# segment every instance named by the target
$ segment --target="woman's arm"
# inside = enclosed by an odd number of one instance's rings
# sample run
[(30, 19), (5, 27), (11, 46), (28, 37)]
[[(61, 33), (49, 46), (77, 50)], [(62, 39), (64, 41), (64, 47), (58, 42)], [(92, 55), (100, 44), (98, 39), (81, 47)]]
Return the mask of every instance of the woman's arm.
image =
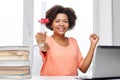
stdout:
[(99, 39), (99, 37), (95, 34), (91, 34), (89, 38), (91, 43), (90, 46), (88, 53), (83, 62), (82, 67), (81, 65), (80, 69), (83, 73), (87, 73), (86, 72), (88, 69), (92, 61), (94, 53), (95, 48), (97, 43)]

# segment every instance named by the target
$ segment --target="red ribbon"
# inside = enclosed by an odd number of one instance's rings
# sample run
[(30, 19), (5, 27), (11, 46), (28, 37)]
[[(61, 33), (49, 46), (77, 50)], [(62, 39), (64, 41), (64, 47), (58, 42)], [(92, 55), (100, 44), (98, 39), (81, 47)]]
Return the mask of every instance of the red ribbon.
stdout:
[(49, 22), (49, 19), (44, 18), (40, 18), (42, 19), (37, 22), (40, 22), (41, 24), (45, 24)]

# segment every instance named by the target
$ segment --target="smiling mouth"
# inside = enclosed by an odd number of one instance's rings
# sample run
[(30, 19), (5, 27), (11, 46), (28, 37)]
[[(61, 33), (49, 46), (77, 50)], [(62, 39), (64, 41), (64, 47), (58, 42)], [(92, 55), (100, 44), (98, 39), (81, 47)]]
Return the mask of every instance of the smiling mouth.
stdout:
[(58, 28), (58, 29), (60, 32), (64, 32), (65, 30), (65, 28)]

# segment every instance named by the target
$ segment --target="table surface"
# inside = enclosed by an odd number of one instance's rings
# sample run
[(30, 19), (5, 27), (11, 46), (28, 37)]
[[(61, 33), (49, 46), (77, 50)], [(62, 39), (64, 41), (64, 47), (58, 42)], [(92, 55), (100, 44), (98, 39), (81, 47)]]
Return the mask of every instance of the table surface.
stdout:
[[(86, 77), (84, 76), (32, 76), (31, 79), (0, 79), (1, 80), (85, 80)], [(120, 79), (107, 79), (110, 80), (120, 80)], [(90, 80), (89, 78), (88, 80)], [(86, 78), (86, 80), (87, 80), (87, 79)]]
[(1, 80), (79, 80), (81, 79), (77, 79), (80, 77), (76, 76), (33, 76), (29, 79), (0, 79)]
[[(34, 76), (29, 80), (94, 80), (89, 78), (91, 77), (88, 76)], [(109, 80), (120, 80), (120, 78), (118, 79), (106, 79)], [(98, 80), (102, 80), (104, 79), (100, 79)], [(96, 80), (96, 79), (95, 78), (95, 80)]]
[(78, 77), (75, 76), (38, 76), (40, 77), (36, 76), (34, 76), (30, 79), (33, 80), (78, 80), (76, 78)]

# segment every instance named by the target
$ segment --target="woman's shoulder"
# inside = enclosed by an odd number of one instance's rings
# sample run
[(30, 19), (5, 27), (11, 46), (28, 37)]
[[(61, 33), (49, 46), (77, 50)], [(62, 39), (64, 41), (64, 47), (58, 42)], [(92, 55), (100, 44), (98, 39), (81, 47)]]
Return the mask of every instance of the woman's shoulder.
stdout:
[(74, 42), (78, 41), (76, 39), (72, 37), (68, 37), (69, 40), (73, 42)]
[(77, 40), (75, 38), (71, 37), (68, 38), (70, 44), (73, 46), (78, 46)]

